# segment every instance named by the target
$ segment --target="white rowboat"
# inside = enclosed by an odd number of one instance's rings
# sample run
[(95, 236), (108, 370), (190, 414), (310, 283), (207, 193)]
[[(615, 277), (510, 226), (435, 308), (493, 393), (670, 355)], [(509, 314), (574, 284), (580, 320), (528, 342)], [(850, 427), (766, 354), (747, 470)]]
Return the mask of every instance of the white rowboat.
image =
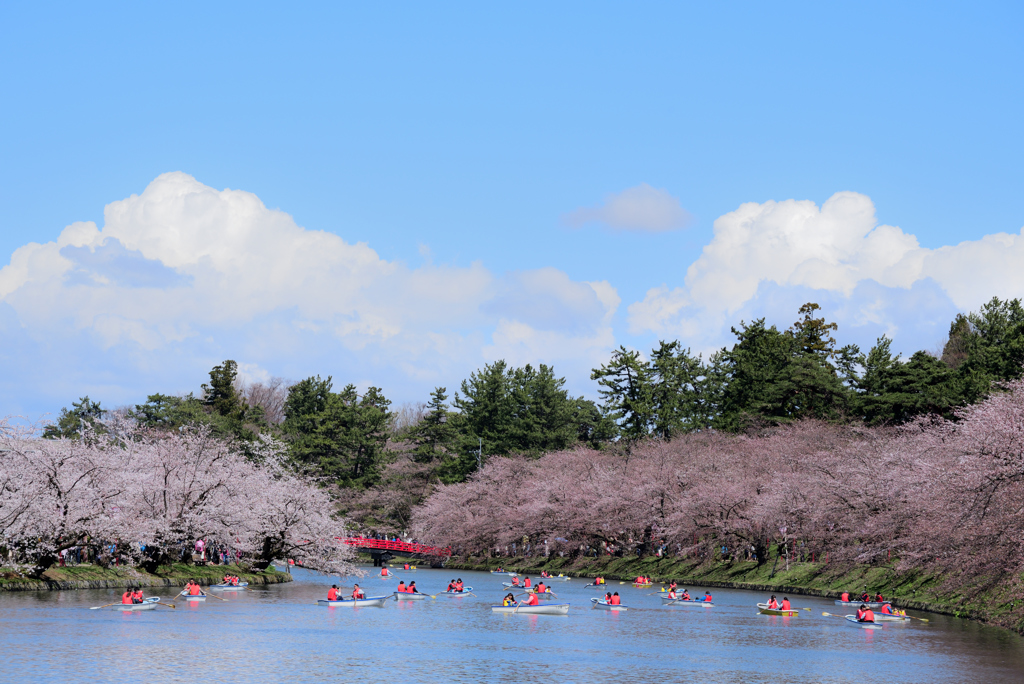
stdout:
[(212, 590), (238, 590), (247, 588), (249, 583), (247, 582), (240, 582), (236, 585), (232, 584), (218, 584), (210, 585), (208, 588)]
[(369, 597), (362, 599), (357, 599), (337, 600), (333, 601), (325, 599), (318, 600), (318, 605), (332, 607), (383, 607), (387, 599), (391, 598), (391, 596), (381, 596), (377, 597)]
[(397, 600), (423, 600), (429, 597), (425, 594), (417, 592), (416, 593), (400, 592), (394, 592), (393, 597)]
[(698, 600), (685, 600), (677, 598), (676, 599), (672, 599), (666, 596), (661, 596), (662, 603), (665, 605), (684, 606), (694, 606), (713, 607), (715, 603)]
[(628, 610), (627, 606), (619, 604), (620, 605), (610, 604), (605, 599), (590, 598), (594, 608), (613, 611), (621, 611)]
[(513, 576), (517, 576), (519, 574), (515, 572), (499, 571), (490, 571), (490, 574), (501, 575)]
[(568, 581), (572, 579), (572, 577), (561, 575), (557, 576), (541, 577), (540, 580), (545, 582), (556, 581)]
[(769, 608), (767, 603), (758, 603), (757, 605), (760, 613), (770, 615), (777, 615), (794, 617), (799, 615), (799, 610), (791, 608), (787, 610), (780, 608)]
[(153, 610), (157, 607), (160, 597), (150, 597), (143, 599), (143, 603), (135, 604), (117, 604), (113, 606), (114, 610), (129, 611), (136, 611)]
[(525, 605), (513, 606), (492, 606), (492, 612), (498, 613), (502, 613), (534, 615), (567, 615), (569, 610), (569, 604), (549, 604), (532, 606)]
[(874, 618), (876, 622), (910, 622), (911, 618), (907, 616), (874, 612)]
[(836, 599), (835, 605), (849, 607), (860, 607), (861, 605), (865, 605), (872, 610), (879, 609), (887, 602), (876, 602), (868, 601), (870, 602), (852, 601), (844, 602)]
[(191, 601), (205, 601), (207, 597), (206, 595), (190, 595), (185, 592), (181, 592), (180, 596), (186, 600)]
[(847, 615), (845, 617), (847, 621), (859, 627), (867, 629), (877, 629), (882, 626), (872, 622), (859, 622), (854, 615)]
[(446, 592), (441, 592), (437, 595), (449, 596), (451, 597), (460, 598), (466, 596), (473, 590), (472, 587), (467, 587), (461, 592), (451, 592), (445, 591)]

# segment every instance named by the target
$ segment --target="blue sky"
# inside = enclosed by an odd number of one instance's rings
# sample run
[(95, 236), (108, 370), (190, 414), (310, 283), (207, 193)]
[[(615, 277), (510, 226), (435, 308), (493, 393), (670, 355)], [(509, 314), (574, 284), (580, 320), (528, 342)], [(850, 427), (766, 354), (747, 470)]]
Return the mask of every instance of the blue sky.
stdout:
[(747, 3), (537, 3), (497, 9), (468, 3), (412, 7), (327, 3), (288, 7), (250, 2), (161, 6), (5, 4), (0, 10), (0, 81), (6, 105), (0, 109), (0, 343), (0, 415), (53, 412), (85, 393), (112, 405), (141, 401), (147, 393), (196, 390), (213, 364), (234, 357), (252, 378), (330, 374), (338, 381), (380, 385), (396, 402), (422, 400), (434, 385), (453, 387), (470, 371), (495, 358), (552, 363), (576, 393), (595, 394), (586, 372), (618, 343), (647, 350), (661, 338), (677, 338), (703, 352), (729, 342), (729, 326), (758, 315), (787, 327), (803, 301), (818, 301), (840, 325), (839, 339), (867, 346), (885, 332), (904, 353), (939, 345), (953, 315), (992, 297), (1024, 296), (1024, 239), (1021, 4), (1015, 3)]

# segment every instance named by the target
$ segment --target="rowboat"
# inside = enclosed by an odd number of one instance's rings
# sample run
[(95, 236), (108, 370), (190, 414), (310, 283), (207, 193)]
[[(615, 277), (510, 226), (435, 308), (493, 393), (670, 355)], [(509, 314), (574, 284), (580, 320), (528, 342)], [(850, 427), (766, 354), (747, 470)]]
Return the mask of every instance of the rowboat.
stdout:
[(492, 611), (496, 613), (508, 613), (534, 615), (567, 615), (569, 610), (569, 604), (547, 604), (532, 606), (525, 605), (513, 606), (492, 606)]
[(568, 581), (572, 579), (571, 577), (562, 575), (557, 576), (553, 576), (543, 577), (541, 579), (545, 581)]
[(590, 598), (594, 608), (613, 611), (623, 611), (629, 609), (624, 605), (617, 605), (608, 603), (605, 599)]
[(517, 576), (519, 574), (515, 572), (501, 571), (490, 571), (490, 574), (501, 575), (513, 576)]
[(665, 605), (684, 606), (694, 606), (713, 607), (715, 603), (699, 600), (685, 600), (677, 598), (676, 599), (672, 599), (666, 596), (661, 596), (662, 603)]
[(387, 599), (391, 598), (391, 596), (379, 596), (377, 597), (369, 597), (362, 599), (353, 599), (333, 600), (321, 599), (317, 601), (318, 605), (332, 607), (384, 607)]
[(451, 592), (447, 591), (443, 592), (439, 592), (438, 596), (448, 596), (452, 597), (459, 598), (466, 596), (473, 591), (473, 587), (465, 587), (464, 591), (460, 592)]
[(129, 611), (138, 611), (153, 610), (157, 607), (160, 597), (149, 597), (144, 599), (142, 603), (134, 604), (116, 604), (113, 608), (114, 610)]
[(423, 600), (427, 598), (427, 595), (419, 592), (414, 593), (404, 592), (394, 592), (393, 597), (397, 600)]
[(180, 596), (186, 600), (191, 601), (206, 601), (207, 596), (203, 594), (197, 595), (191, 595), (181, 591)]
[(874, 618), (876, 622), (910, 622), (911, 618), (903, 615), (889, 614), (877, 612), (879, 613), (874, 613)]
[(881, 626), (873, 622), (859, 622), (854, 615), (847, 615), (845, 617), (848, 622), (859, 627), (867, 629), (877, 629), (881, 627)]
[(653, 586), (653, 584), (652, 583), (648, 583), (642, 584), (633, 583), (633, 587), (636, 588), (648, 588)]
[(886, 602), (875, 602), (847, 601), (847, 602), (836, 600), (834, 605), (849, 607), (860, 607), (861, 605), (865, 605), (872, 610), (881, 608)]
[(769, 608), (767, 603), (758, 603), (757, 605), (760, 613), (770, 615), (777, 615), (794, 617), (799, 615), (799, 609), (794, 609), (784, 610), (780, 608)]
[(214, 584), (207, 587), (212, 590), (234, 590), (243, 589), (248, 587), (249, 582), (240, 582), (237, 584)]

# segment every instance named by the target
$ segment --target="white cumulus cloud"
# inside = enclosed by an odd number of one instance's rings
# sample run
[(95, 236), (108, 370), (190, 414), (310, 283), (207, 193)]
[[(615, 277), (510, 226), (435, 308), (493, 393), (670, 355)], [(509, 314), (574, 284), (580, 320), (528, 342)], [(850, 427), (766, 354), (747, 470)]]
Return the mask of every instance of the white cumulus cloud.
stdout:
[[(429, 264), (416, 269), (380, 257), (366, 242), (349, 242), (333, 233), (299, 227), (286, 212), (269, 209), (252, 192), (212, 189), (185, 173), (167, 173), (154, 180), (142, 193), (107, 205), (102, 228), (91, 222), (70, 224), (53, 242), (28, 244), (16, 250), (0, 273), (0, 339), (32, 358), (39, 376), (60, 376), (54, 391), (107, 391), (108, 402), (143, 397), (145, 392), (195, 388), (213, 363), (233, 357), (255, 378), (267, 374), (295, 377), (312, 372), (378, 377), (378, 385), (414, 383), (413, 394), (423, 394), (431, 382), (460, 378), (489, 359), (494, 349), (529, 346), (537, 363), (577, 363), (573, 347), (611, 346), (610, 318), (620, 300), (609, 283), (576, 282), (555, 268), (495, 275), (478, 263), (462, 267)], [(522, 334), (510, 337), (508, 329), (534, 330), (544, 343), (532, 343)], [(64, 404), (75, 396), (59, 397)]]
[(893, 226), (878, 223), (871, 198), (855, 192), (838, 192), (819, 207), (814, 202), (793, 200), (747, 203), (715, 220), (713, 239), (689, 268), (682, 284), (673, 287), (666, 283), (650, 289), (643, 300), (627, 307), (630, 331), (691, 339), (699, 346), (721, 342), (723, 326), (772, 307), (766, 298), (789, 300), (787, 292), (831, 300), (852, 324), (874, 323), (892, 334), (901, 321), (887, 317), (885, 307), (914, 290), (913, 301), (931, 302), (946, 314), (948, 308), (922, 289), (934, 288), (958, 310), (972, 310), (995, 295), (1003, 298), (1024, 296), (1024, 236), (998, 233), (976, 240), (936, 249), (922, 248), (915, 237)]
[(656, 189), (645, 183), (606, 196), (604, 205), (596, 207), (585, 207), (576, 209), (563, 217), (564, 223), (577, 229), (591, 223), (598, 223), (617, 230), (652, 232), (661, 232), (684, 228), (692, 221), (692, 217), (681, 205), (678, 199), (663, 189)]

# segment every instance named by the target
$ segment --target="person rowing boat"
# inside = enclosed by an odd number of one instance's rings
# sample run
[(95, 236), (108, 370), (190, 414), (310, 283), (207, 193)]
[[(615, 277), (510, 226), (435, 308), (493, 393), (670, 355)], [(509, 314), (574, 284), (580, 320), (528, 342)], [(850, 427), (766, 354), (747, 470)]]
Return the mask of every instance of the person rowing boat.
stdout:
[(351, 595), (352, 599), (356, 600), (365, 598), (365, 594), (359, 586), (358, 584), (355, 584)]
[(512, 578), (511, 582), (512, 586), (517, 587), (521, 586), (520, 585), (518, 576), (513, 575)]
[(380, 576), (383, 577), (388, 577), (392, 576), (392, 575), (385, 564), (381, 567)]
[(190, 579), (185, 588), (186, 593), (191, 596), (198, 596), (203, 595), (203, 593), (200, 586), (194, 579)]
[(858, 622), (867, 623), (874, 623), (874, 614), (866, 604), (862, 604), (855, 615)]
[(237, 586), (240, 580), (237, 576), (231, 575), (225, 575), (222, 580), (222, 584), (226, 585)]
[(692, 600), (690, 595), (686, 589), (684, 588), (682, 592), (679, 596), (679, 599), (684, 601), (688, 601)]
[(416, 594), (420, 593), (416, 587), (416, 582), (412, 580), (409, 584), (406, 589), (406, 593)]
[(703, 600), (706, 602), (713, 602), (713, 598), (709, 591), (705, 591), (705, 596)]
[(446, 592), (454, 592), (455, 590), (455, 579), (453, 578), (449, 583), (446, 589)]
[(405, 563), (403, 569), (407, 571), (411, 569), (410, 565), (409, 563)]
[(457, 593), (462, 593), (464, 590), (464, 584), (462, 579), (458, 578), (455, 583), (455, 587), (454, 591)]

